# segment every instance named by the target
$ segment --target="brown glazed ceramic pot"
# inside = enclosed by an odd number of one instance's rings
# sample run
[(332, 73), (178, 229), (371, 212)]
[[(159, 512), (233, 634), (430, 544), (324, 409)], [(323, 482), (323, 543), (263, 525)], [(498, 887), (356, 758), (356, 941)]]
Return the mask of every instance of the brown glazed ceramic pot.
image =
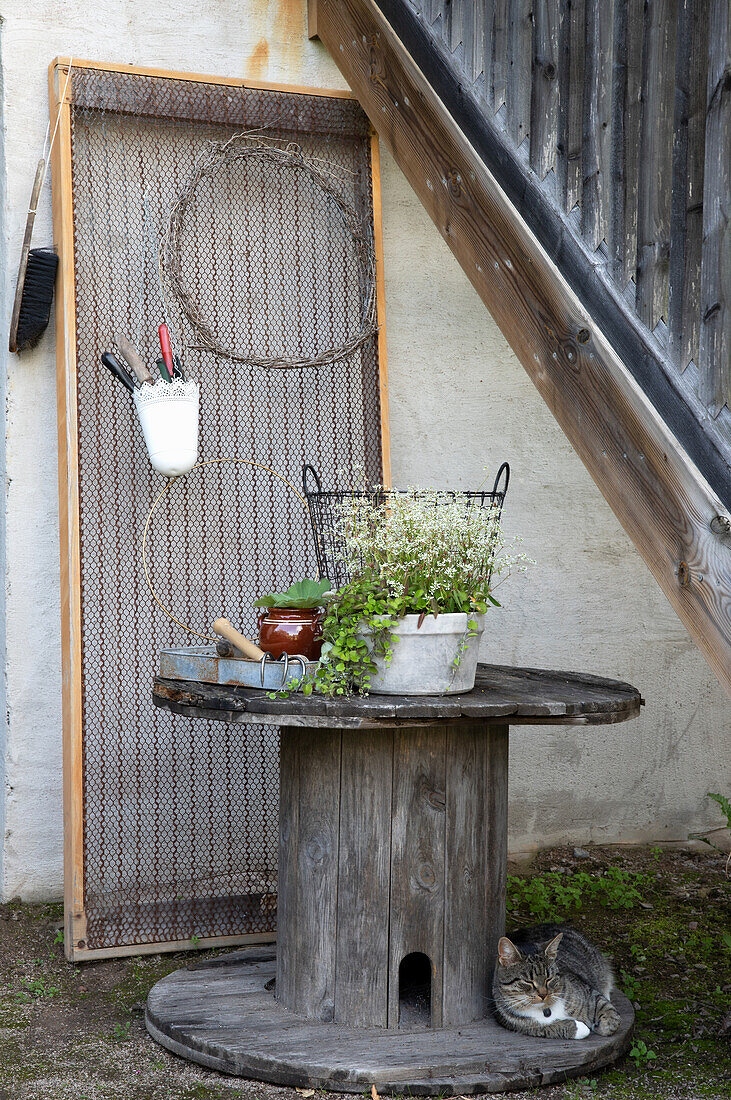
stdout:
[(275, 608), (267, 608), (261, 610), (258, 616), (259, 644), (261, 649), (271, 654), (276, 660), (285, 652), (291, 656), (300, 655), (312, 661), (319, 660), (322, 644), (322, 626), (324, 615), (322, 609), (302, 610)]

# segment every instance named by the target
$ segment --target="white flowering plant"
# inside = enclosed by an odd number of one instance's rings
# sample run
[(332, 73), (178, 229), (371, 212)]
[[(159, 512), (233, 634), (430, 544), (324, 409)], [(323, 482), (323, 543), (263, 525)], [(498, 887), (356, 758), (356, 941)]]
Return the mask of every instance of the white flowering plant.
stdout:
[(314, 677), (302, 686), (306, 694), (315, 691), (334, 696), (368, 692), (370, 675), (375, 672), (374, 655), (390, 659), (393, 640), (392, 629), (397, 619), (412, 612), (421, 615), (460, 612), (468, 614), (468, 633), (477, 627), (474, 615), (500, 605), (493, 592), (508, 576), (526, 569), (531, 560), (514, 547), (521, 541), (516, 538), (507, 543), (497, 507), (483, 508), (466, 494), (419, 490), (395, 493), (384, 490), (379, 504), (371, 495), (353, 494), (334, 504), (334, 536), (343, 549), (342, 562), (352, 580), (335, 593), (328, 606), (323, 627), (322, 657)]
[(521, 540), (514, 537), (510, 546), (502, 529), (498, 507), (482, 507), (466, 494), (423, 490), (409, 490), (403, 493), (384, 493), (383, 503), (376, 508), (367, 497), (355, 495), (345, 498), (336, 506), (335, 533), (343, 548), (343, 563), (352, 578), (367, 571), (378, 578), (397, 605), (399, 614), (415, 613), (484, 612), (490, 605), (501, 606), (492, 592), (513, 573), (525, 571), (529, 561), (525, 554), (513, 549)]

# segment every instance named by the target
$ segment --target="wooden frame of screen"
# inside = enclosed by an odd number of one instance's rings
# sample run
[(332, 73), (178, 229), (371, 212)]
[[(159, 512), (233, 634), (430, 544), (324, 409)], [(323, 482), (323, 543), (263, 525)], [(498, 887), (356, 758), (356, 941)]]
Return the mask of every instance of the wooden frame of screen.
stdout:
[[(86, 947), (86, 917), (84, 900), (83, 771), (80, 526), (78, 466), (76, 327), (72, 164), (71, 155), (71, 111), (73, 71), (63, 98), (69, 66), (196, 82), (349, 99), (355, 98), (350, 91), (323, 89), (107, 63), (57, 57), (49, 65), (49, 103), (52, 126), (61, 112), (51, 162), (54, 242), (59, 258), (55, 314), (58, 426), (62, 668), (64, 874), (64, 937), (66, 957), (71, 961), (189, 949), (189, 940), (92, 949)], [(378, 134), (371, 127), (371, 151), (374, 229), (375, 237), (382, 465), (384, 484), (390, 484), (390, 449), (381, 194)], [(197, 947), (208, 947), (267, 942), (276, 938), (270, 933), (255, 933), (242, 936), (201, 937)]]

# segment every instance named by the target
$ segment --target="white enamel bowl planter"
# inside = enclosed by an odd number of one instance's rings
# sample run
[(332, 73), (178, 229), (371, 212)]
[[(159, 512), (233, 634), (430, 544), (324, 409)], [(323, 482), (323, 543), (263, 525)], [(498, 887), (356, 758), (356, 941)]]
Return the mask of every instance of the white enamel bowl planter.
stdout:
[[(392, 630), (394, 637), (390, 665), (380, 655), (373, 658), (378, 672), (370, 677), (369, 691), (375, 694), (410, 695), (441, 695), (469, 692), (474, 687), (480, 642), (484, 627), (485, 614), (447, 613), (427, 616), (419, 629), (419, 615), (411, 614), (399, 619)], [(468, 631), (468, 619), (477, 623), (475, 631)]]

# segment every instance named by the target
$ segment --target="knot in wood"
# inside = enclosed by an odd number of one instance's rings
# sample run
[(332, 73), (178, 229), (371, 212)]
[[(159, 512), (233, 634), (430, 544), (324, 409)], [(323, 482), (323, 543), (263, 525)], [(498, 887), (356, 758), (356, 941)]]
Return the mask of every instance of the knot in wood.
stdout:
[(573, 368), (577, 366), (579, 358), (577, 345), (573, 339), (567, 339), (559, 342), (559, 351), (562, 359), (566, 361), (569, 366)]
[(536, 66), (542, 73), (543, 77), (549, 81), (556, 79), (557, 71), (555, 64), (550, 60), (538, 57), (535, 62)]
[(416, 881), (419, 886), (428, 891), (433, 891), (436, 886), (436, 874), (433, 865), (428, 862), (424, 862), (419, 865), (416, 874)]
[(439, 811), (445, 810), (446, 802), (446, 796), (444, 791), (429, 789), (426, 794), (426, 798), (429, 804), (435, 809)]
[(714, 516), (710, 523), (710, 528), (713, 533), (719, 535), (731, 535), (731, 520), (728, 516), (719, 514), (721, 515)]
[(377, 37), (373, 35), (369, 42), (369, 79), (373, 82), (382, 83), (381, 79), (383, 74), (383, 57)]
[(681, 587), (687, 587), (690, 582), (690, 571), (687, 562), (682, 560), (678, 563), (677, 570), (678, 581)]
[(448, 183), (448, 188), (449, 192), (453, 197), (458, 198), (460, 197), (462, 192), (461, 183), (461, 175), (455, 170), (451, 170), (449, 174)]
[(308, 859), (311, 863), (318, 864), (323, 862), (327, 851), (326, 847), (318, 837), (309, 839), (305, 847), (305, 851)]

